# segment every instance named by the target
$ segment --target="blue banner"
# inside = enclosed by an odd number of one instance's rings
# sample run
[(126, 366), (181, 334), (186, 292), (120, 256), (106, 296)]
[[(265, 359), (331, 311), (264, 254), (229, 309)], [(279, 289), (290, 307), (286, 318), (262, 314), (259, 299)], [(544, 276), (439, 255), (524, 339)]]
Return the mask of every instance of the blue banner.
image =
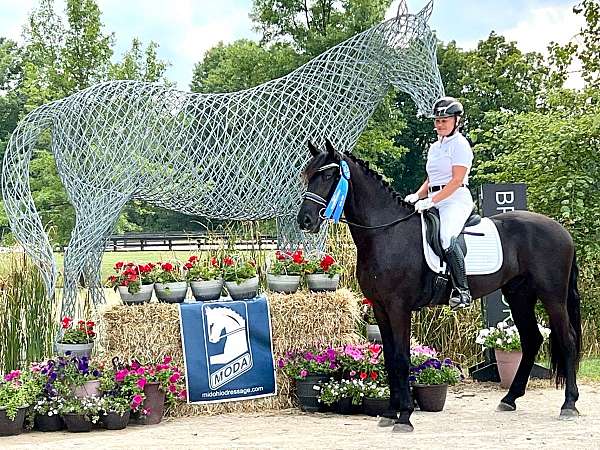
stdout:
[(180, 321), (187, 383), (188, 403), (208, 403), (249, 399), (276, 395), (275, 370), (273, 359), (269, 306), (266, 297), (262, 295), (253, 299), (243, 301), (201, 302), (180, 305)]

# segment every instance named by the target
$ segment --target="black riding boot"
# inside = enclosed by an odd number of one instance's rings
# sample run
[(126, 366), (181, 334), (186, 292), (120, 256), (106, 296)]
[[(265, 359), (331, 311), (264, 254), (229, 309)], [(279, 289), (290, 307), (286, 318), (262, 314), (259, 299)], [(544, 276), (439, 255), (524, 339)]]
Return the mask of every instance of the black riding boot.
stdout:
[(450, 307), (454, 310), (470, 306), (472, 298), (468, 287), (465, 267), (464, 256), (456, 238), (452, 238), (450, 247), (447, 249), (445, 254), (447, 263), (449, 267), (450, 273), (454, 286), (449, 303)]

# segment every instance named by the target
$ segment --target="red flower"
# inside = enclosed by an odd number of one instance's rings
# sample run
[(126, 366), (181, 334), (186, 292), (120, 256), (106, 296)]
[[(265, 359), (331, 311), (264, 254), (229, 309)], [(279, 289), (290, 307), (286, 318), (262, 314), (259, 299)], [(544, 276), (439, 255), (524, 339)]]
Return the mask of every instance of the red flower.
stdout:
[(121, 261), (119, 262), (117, 262), (114, 267), (117, 270), (121, 269), (123, 267), (124, 263)]
[(223, 259), (223, 264), (227, 266), (232, 266), (234, 263), (234, 259), (229, 256), (228, 256)]
[(369, 344), (369, 349), (374, 355), (378, 355), (381, 351), (382, 350), (382, 346), (379, 344), (371, 344), (370, 346)]
[(218, 262), (216, 258), (215, 257), (211, 257), (210, 262), (210, 264), (214, 267), (218, 267)]
[(96, 324), (92, 321), (87, 321), (86, 323), (87, 327), (94, 327), (95, 325)]
[(297, 251), (293, 253), (292, 258), (294, 262), (298, 264), (302, 264), (304, 262), (304, 258), (302, 252), (302, 250), (297, 250)]
[(198, 260), (198, 257), (194, 255), (193, 255), (189, 257), (188, 261), (191, 263), (193, 263)]
[(282, 254), (280, 250), (277, 250), (275, 253), (276, 259), (282, 261), (280, 260), (285, 260), (286, 258), (284, 254)]
[(373, 305), (373, 304), (372, 300), (371, 300), (367, 298), (363, 298), (362, 303), (364, 305), (374, 306)]
[(193, 267), (193, 264), (189, 262), (185, 264), (184, 267), (184, 268), (189, 270), (190, 269)]
[(328, 271), (330, 266), (335, 263), (335, 260), (329, 255), (325, 255), (322, 259), (320, 263), (320, 267), (326, 272)]
[(70, 317), (64, 317), (61, 322), (62, 322), (62, 328), (65, 329), (69, 328), (71, 324), (73, 319)]
[(378, 377), (378, 373), (376, 372), (371, 372), (370, 377), (374, 382)]
[(362, 380), (366, 379), (368, 375), (367, 374), (366, 372), (362, 372), (361, 370), (359, 377), (360, 375), (360, 379)]
[(151, 267), (148, 265), (139, 265), (138, 267), (138, 271), (141, 273), (147, 273), (151, 271)]
[(174, 267), (170, 262), (169, 264), (168, 262), (161, 265), (162, 269), (169, 272), (173, 270), (174, 268)]

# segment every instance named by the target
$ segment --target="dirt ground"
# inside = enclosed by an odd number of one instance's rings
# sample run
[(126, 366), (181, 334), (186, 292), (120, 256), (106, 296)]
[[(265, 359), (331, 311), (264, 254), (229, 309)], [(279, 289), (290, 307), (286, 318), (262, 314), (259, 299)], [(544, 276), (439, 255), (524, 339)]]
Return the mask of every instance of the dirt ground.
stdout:
[(81, 434), (28, 432), (18, 436), (0, 438), (1, 449), (135, 449), (250, 448), (326, 448), (339, 449), (372, 448), (382, 449), (397, 448), (423, 449), (436, 448), (552, 448), (557, 449), (600, 448), (600, 384), (580, 384), (580, 399), (577, 405), (582, 416), (574, 420), (558, 420), (558, 413), (564, 398), (563, 392), (549, 387), (548, 382), (536, 381), (525, 397), (519, 400), (516, 412), (496, 412), (495, 407), (505, 392), (490, 384), (465, 384), (450, 391), (444, 411), (437, 413), (415, 412), (411, 418), (416, 431), (406, 434), (392, 434), (391, 428), (377, 428), (377, 419), (365, 416), (343, 416), (325, 413), (307, 414), (295, 409), (282, 411), (247, 414), (233, 414), (174, 419), (167, 419), (155, 426), (131, 426), (121, 431), (96, 430)]

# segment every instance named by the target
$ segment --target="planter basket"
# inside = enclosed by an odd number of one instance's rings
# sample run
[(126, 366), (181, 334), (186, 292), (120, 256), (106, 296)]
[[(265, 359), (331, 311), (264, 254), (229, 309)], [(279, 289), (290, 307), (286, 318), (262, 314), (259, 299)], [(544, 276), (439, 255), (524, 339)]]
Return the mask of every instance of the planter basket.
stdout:
[(309, 290), (314, 292), (335, 291), (339, 284), (340, 276), (341, 275), (337, 274), (331, 277), (327, 274), (307, 274), (306, 277), (307, 283)]
[(8, 436), (21, 434), (23, 430), (23, 425), (27, 408), (23, 407), (18, 409), (14, 420), (11, 420), (7, 417), (5, 409), (0, 409), (0, 436)]
[(509, 352), (497, 349), (495, 349), (495, 354), (498, 371), (500, 378), (500, 386), (504, 388), (509, 388), (514, 378), (522, 357), (522, 352), (518, 351), (513, 351)]
[(118, 414), (115, 412), (110, 412), (105, 415), (101, 416), (101, 420), (107, 430), (120, 430), (126, 428), (129, 422), (130, 416), (130, 411), (126, 411), (123, 415)]
[(149, 414), (146, 415), (140, 414), (132, 421), (138, 424), (147, 425), (152, 425), (160, 423), (164, 414), (165, 392), (159, 389), (159, 383), (155, 382), (151, 383), (147, 383), (144, 387), (144, 394), (147, 396), (141, 406), (140, 411), (145, 409), (149, 410)]
[(363, 398), (363, 410), (364, 414), (375, 417), (378, 416), (383, 416), (384, 413), (390, 409), (390, 399)]
[(182, 303), (186, 297), (187, 291), (187, 284), (186, 280), (181, 282), (163, 283), (155, 283), (154, 288), (156, 296), (159, 302), (168, 303)]
[(371, 342), (382, 343), (381, 335), (380, 330), (378, 325), (367, 324), (366, 328), (367, 334), (367, 339)]
[(52, 415), (52, 416), (36, 414), (34, 418), (34, 428), (39, 431), (44, 432), (50, 432), (59, 431), (64, 428), (64, 423), (59, 415)]
[(83, 344), (76, 344), (64, 343), (57, 342), (55, 345), (55, 350), (58, 355), (65, 355), (69, 351), (71, 356), (76, 356), (81, 357), (85, 356), (89, 358), (92, 352), (94, 346), (94, 342), (91, 342)]
[(129, 293), (127, 286), (119, 286), (118, 289), (121, 299), (125, 305), (130, 305), (141, 304), (149, 302), (151, 299), (154, 288), (154, 284), (150, 284), (146, 285), (141, 285), (139, 292), (134, 294)]
[(314, 386), (327, 382), (331, 377), (328, 375), (309, 375), (301, 380), (296, 380), (296, 390), (300, 406), (303, 411), (310, 412), (316, 412), (322, 410), (322, 404), (318, 401), (320, 393), (319, 390), (314, 389)]
[(340, 414), (345, 415), (361, 414), (363, 411), (362, 404), (356, 405), (352, 403), (351, 397), (346, 397), (339, 400), (338, 401), (334, 410), (336, 412)]
[(89, 417), (84, 415), (72, 414), (66, 414), (61, 416), (69, 432), (87, 432), (91, 431), (92, 427), (92, 423)]
[(301, 277), (298, 275), (281, 275), (267, 274), (267, 283), (270, 290), (274, 292), (285, 293), (287, 294), (296, 292), (298, 289)]
[(437, 412), (442, 411), (445, 404), (448, 386), (447, 384), (435, 385), (425, 385), (415, 384), (413, 387), (413, 393), (417, 403), (421, 411)]
[(225, 285), (229, 294), (233, 300), (237, 300), (248, 299), (256, 297), (258, 289), (258, 285), (259, 281), (258, 276), (242, 281), (238, 283), (234, 281), (225, 281)]
[(202, 302), (219, 300), (224, 283), (223, 279), (221, 278), (217, 280), (199, 281), (191, 281), (190, 284), (193, 296), (198, 301), (202, 301)]

